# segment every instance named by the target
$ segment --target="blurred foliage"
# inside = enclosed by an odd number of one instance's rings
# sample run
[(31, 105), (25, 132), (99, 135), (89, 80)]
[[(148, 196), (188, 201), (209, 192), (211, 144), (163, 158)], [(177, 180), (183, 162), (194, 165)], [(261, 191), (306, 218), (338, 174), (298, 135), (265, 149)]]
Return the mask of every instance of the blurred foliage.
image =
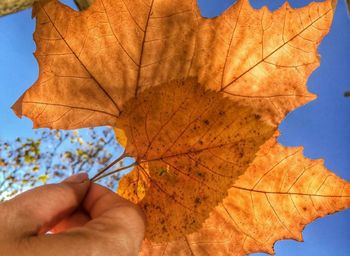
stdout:
[(350, 97), (350, 91), (346, 91), (344, 94), (345, 97)]
[[(113, 130), (108, 128), (98, 128), (94, 129), (84, 129), (72, 131), (51, 130), (45, 129), (37, 130), (35, 138), (18, 138), (14, 141), (6, 141), (0, 140), (0, 202), (30, 188), (50, 182), (57, 182), (73, 174), (83, 171), (88, 172), (92, 176), (100, 169), (113, 160), (112, 158), (119, 154), (122, 149), (116, 140)], [(103, 184), (115, 190), (119, 179), (119, 175), (112, 175), (102, 180)]]

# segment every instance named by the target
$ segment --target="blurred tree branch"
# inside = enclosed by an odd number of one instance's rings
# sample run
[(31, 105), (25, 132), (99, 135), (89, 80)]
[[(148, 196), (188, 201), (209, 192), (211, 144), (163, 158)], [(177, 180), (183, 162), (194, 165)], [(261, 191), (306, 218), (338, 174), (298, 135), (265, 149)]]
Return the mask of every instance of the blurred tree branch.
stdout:
[(36, 0), (1, 0), (0, 5), (0, 16), (2, 16), (20, 11), (31, 7)]
[[(39, 1), (41, 0), (0, 0), (0, 16), (2, 16), (14, 13), (31, 7), (35, 2)], [(92, 3), (95, 0), (74, 0), (79, 9), (80, 10), (84, 10), (88, 8)]]
[(350, 91), (346, 91), (344, 94), (345, 97), (350, 97)]
[(79, 9), (80, 11), (81, 9), (81, 11), (86, 9), (92, 4), (94, 0), (74, 0)]

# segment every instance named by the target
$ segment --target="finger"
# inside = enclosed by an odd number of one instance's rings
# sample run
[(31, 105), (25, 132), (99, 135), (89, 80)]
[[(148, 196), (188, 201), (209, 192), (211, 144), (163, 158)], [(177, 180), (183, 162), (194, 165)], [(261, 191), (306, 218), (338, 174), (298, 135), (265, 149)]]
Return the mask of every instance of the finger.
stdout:
[(113, 237), (117, 236), (119, 241), (124, 241), (124, 247), (127, 247), (133, 251), (137, 251), (144, 237), (145, 227), (145, 216), (141, 209), (137, 206), (108, 189), (97, 184), (92, 183), (82, 205), (89, 214), (92, 220), (85, 225), (85, 227), (93, 232), (101, 233), (99, 232), (103, 230), (104, 235)]
[(80, 208), (77, 210), (71, 215), (67, 217), (61, 221), (50, 230), (51, 233), (55, 234), (66, 231), (73, 228), (78, 227), (84, 226), (85, 224), (91, 220), (90, 216), (88, 215), (84, 209)]
[[(85, 223), (84, 229), (88, 235), (87, 237), (93, 237), (96, 247), (102, 241), (104, 252), (109, 251), (117, 251), (117, 248), (127, 251), (137, 252), (140, 246), (144, 236), (145, 223), (144, 214), (137, 206), (126, 200), (110, 190), (97, 184), (92, 183), (82, 205), (85, 212), (92, 220)], [(86, 219), (81, 219), (82, 210), (75, 214), (73, 214), (72, 219), (64, 220), (54, 231), (61, 234), (61, 235), (70, 233), (59, 233), (65, 230), (74, 232), (73, 226), (78, 222), (77, 218), (82, 221), (82, 225)], [(106, 244), (103, 240), (111, 242)], [(61, 237), (59, 238), (63, 239), (66, 237)]]
[(59, 184), (52, 184), (39, 187), (21, 194), (13, 199), (4, 203), (0, 209), (2, 216), (6, 216), (7, 220), (2, 228), (3, 232), (2, 233), (12, 237), (22, 237), (31, 236), (46, 232), (61, 220), (72, 213), (80, 204), (87, 192), (90, 184), (87, 174), (83, 173), (71, 177)]
[(143, 233), (143, 231), (145, 224), (145, 216), (142, 210), (136, 205), (125, 199), (103, 186), (93, 183), (92, 183), (82, 205), (86, 211), (90, 216), (92, 220), (100, 218), (113, 223), (119, 228), (123, 225), (129, 229)]
[(86, 196), (84, 200), (83, 205), (84, 209), (90, 214), (91, 218), (96, 218), (100, 216), (112, 208), (123, 207), (130, 207), (137, 210), (137, 207), (129, 201), (123, 198), (114, 192), (105, 187), (95, 183), (92, 183)]

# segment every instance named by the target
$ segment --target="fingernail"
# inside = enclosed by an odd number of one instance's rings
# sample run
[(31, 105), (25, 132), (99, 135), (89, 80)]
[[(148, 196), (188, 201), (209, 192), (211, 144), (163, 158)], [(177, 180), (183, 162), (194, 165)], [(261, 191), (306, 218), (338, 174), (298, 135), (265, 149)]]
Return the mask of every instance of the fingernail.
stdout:
[(83, 183), (83, 182), (88, 180), (88, 174), (84, 172), (82, 172), (77, 174), (76, 174), (69, 177), (64, 180), (64, 182), (73, 183)]

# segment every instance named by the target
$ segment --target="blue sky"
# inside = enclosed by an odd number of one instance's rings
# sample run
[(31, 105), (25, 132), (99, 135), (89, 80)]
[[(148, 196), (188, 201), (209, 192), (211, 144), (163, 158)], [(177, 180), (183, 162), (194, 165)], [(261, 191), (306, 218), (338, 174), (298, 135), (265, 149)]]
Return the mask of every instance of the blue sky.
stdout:
[[(313, 159), (323, 158), (327, 167), (339, 176), (350, 181), (350, 98), (345, 98), (343, 95), (346, 90), (350, 90), (350, 20), (347, 15), (344, 0), (339, 1), (331, 32), (322, 43), (319, 49), (321, 56), (321, 67), (314, 72), (307, 83), (310, 91), (318, 95), (318, 99), (304, 106), (289, 114), (280, 127), (282, 134), (279, 141), (286, 146), (304, 146), (306, 156)], [(9, 108), (21, 94), (36, 80), (38, 72), (37, 63), (32, 54), (35, 48), (32, 36), (35, 24), (31, 18), (31, 12), (27, 10), (17, 14), (0, 18), (0, 125), (0, 139), (10, 140), (19, 136), (26, 137), (34, 136), (30, 121), (26, 119), (18, 119)], [(304, 244), (291, 241), (276, 242), (276, 256), (315, 255), (330, 255), (341, 256), (350, 255), (350, 209), (318, 220), (307, 226), (304, 232)], [(217, 15), (232, 4), (234, 0), (198, 0), (204, 16), (213, 16)], [(275, 9), (282, 4), (283, 0), (252, 0), (253, 7), (259, 8), (263, 5), (268, 5), (270, 9)], [(292, 0), (291, 5), (295, 7), (301, 7), (312, 1), (302, 0)], [(71, 0), (67, 0), (63, 2), (72, 2)]]

